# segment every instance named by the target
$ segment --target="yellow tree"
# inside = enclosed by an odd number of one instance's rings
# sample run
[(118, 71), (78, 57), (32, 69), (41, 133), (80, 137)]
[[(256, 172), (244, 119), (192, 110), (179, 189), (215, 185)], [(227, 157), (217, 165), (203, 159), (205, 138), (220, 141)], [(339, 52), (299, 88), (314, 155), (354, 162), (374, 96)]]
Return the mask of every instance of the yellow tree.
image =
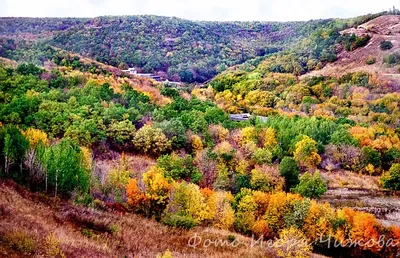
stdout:
[(191, 223), (184, 226), (188, 228), (200, 224), (202, 221), (211, 219), (211, 215), (209, 211), (209, 208), (203, 195), (198, 186), (194, 184), (183, 181), (179, 183), (175, 182), (174, 181), (171, 193), (169, 202), (165, 212), (166, 217), (164, 220), (167, 224), (175, 226), (180, 226), (184, 223), (190, 222)]
[(279, 235), (279, 239), (274, 246), (275, 251), (276, 249), (278, 257), (289, 258), (307, 258), (311, 256), (312, 248), (303, 232), (298, 229), (294, 227), (290, 227), (290, 228), (282, 230)]
[(196, 135), (192, 135), (191, 140), (192, 149), (196, 152), (198, 152), (202, 150), (203, 148), (203, 144), (201, 139), (200, 136)]
[(300, 166), (302, 166), (311, 169), (313, 168), (321, 162), (321, 158), (317, 152), (316, 141), (311, 138), (307, 136), (303, 136), (302, 140), (296, 143), (295, 148), (294, 154), (294, 158)]
[(155, 215), (156, 218), (160, 218), (161, 214), (166, 206), (168, 202), (169, 194), (171, 187), (167, 180), (163, 175), (163, 171), (159, 168), (155, 167), (151, 167), (148, 172), (143, 174), (143, 182), (145, 186), (145, 195), (148, 200), (148, 206), (147, 213), (149, 217)]
[(242, 129), (241, 130), (241, 145), (245, 145), (246, 143), (255, 142), (256, 140), (257, 135), (256, 131), (254, 127), (246, 127)]
[(317, 241), (317, 240), (324, 239), (328, 236), (332, 234), (332, 222), (335, 218), (335, 212), (329, 204), (330, 203), (318, 204), (316, 201), (312, 200), (310, 206), (309, 212), (307, 216), (304, 221), (303, 230), (305, 234), (309, 239)]
[(28, 128), (27, 130), (23, 132), (23, 135), (28, 139), (31, 148), (34, 148), (40, 143), (47, 145), (48, 143), (48, 137), (46, 133), (40, 130), (32, 128)]
[(303, 198), (299, 195), (282, 192), (278, 192), (270, 195), (269, 198), (268, 207), (264, 216), (263, 217), (268, 223), (270, 229), (276, 232), (284, 228), (285, 224), (284, 217), (288, 212), (288, 208), (293, 206), (295, 201), (299, 201)]
[(215, 192), (211, 190), (207, 189), (203, 189), (202, 192), (203, 196), (205, 196), (206, 202), (209, 209), (209, 214), (212, 221), (213, 226), (219, 228), (228, 230), (232, 228), (234, 222), (235, 216), (234, 211), (231, 205), (234, 199), (231, 193), (222, 191)]
[(260, 135), (261, 139), (262, 144), (263, 142), (263, 147), (267, 149), (271, 150), (276, 147), (278, 143), (276, 139), (276, 133), (274, 129), (272, 128), (267, 128), (262, 131)]
[(250, 193), (241, 198), (237, 206), (237, 211), (235, 215), (235, 229), (241, 232), (246, 233), (250, 232), (256, 222), (256, 219), (257, 205), (254, 198), (251, 193)]

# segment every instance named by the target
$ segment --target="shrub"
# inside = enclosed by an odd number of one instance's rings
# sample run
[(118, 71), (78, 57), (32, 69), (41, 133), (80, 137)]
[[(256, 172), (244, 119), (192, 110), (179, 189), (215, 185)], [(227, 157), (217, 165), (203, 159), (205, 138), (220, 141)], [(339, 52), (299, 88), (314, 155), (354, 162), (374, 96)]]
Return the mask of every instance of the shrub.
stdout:
[(65, 256), (61, 249), (60, 244), (60, 242), (56, 235), (53, 233), (47, 235), (45, 241), (46, 257), (54, 257), (65, 258)]
[(132, 123), (132, 122), (128, 120), (123, 120), (125, 121), (112, 121), (107, 130), (107, 136), (109, 140), (109, 142), (117, 147), (119, 147), (122, 145), (126, 145), (131, 142), (132, 139), (135, 131), (135, 127)]
[(36, 250), (36, 241), (33, 236), (29, 235), (23, 231), (19, 230), (15, 230), (7, 235), (6, 238), (7, 242), (9, 243), (10, 247), (17, 251), (27, 254), (33, 254)]
[(163, 219), (163, 223), (170, 226), (175, 227), (187, 229), (190, 229), (194, 227), (198, 224), (194, 218), (193, 218), (189, 215), (172, 214), (167, 216)]
[(388, 189), (395, 190), (400, 190), (400, 164), (398, 163), (396, 163), (392, 165), (392, 166), (387, 173), (386, 173), (381, 177), (381, 181), (384, 187)]
[(311, 203), (309, 199), (306, 199), (302, 200), (296, 200), (293, 204), (291, 208), (292, 211), (286, 214), (284, 217), (286, 227), (291, 228), (289, 227), (303, 228), (304, 223), (306, 218), (309, 213)]
[(400, 161), (400, 149), (395, 148), (391, 148), (383, 154), (382, 161), (382, 168), (387, 170), (390, 169), (391, 165), (394, 163), (399, 163)]
[(395, 65), (400, 63), (400, 53), (398, 52), (396, 53), (395, 53), (384, 56), (383, 62), (391, 66)]
[(393, 44), (389, 41), (384, 40), (380, 42), (380, 49), (383, 51), (390, 50), (393, 46)]
[(285, 178), (285, 188), (288, 192), (291, 188), (296, 186), (299, 182), (299, 169), (295, 160), (291, 157), (284, 157), (279, 165), (280, 175)]
[(318, 171), (313, 174), (312, 176), (309, 172), (307, 172), (302, 176), (300, 177), (300, 181), (296, 188), (294, 189), (296, 193), (297, 193), (304, 197), (313, 198), (320, 198), (327, 190), (327, 186), (325, 182), (321, 177), (319, 172)]
[(376, 58), (373, 56), (369, 56), (366, 60), (366, 64), (369, 65), (375, 64), (376, 62)]
[(159, 155), (164, 152), (170, 148), (170, 143), (165, 135), (160, 128), (153, 128), (153, 127), (146, 125), (138, 130), (133, 139), (133, 143), (136, 149), (145, 153), (155, 155)]
[(355, 72), (352, 76), (351, 83), (354, 85), (363, 86), (367, 86), (369, 82), (369, 79), (370, 75), (368, 73), (364, 72)]
[(84, 227), (81, 231), (81, 234), (86, 237), (88, 238), (92, 238), (94, 235), (93, 231), (89, 229), (85, 228)]
[(350, 145), (342, 145), (339, 150), (338, 157), (338, 158), (341, 163), (343, 168), (355, 171), (359, 171), (362, 169), (363, 155), (361, 149), (357, 147)]
[(171, 142), (172, 148), (178, 149), (184, 147), (186, 140), (185, 128), (180, 120), (176, 118), (174, 118), (168, 121), (164, 121), (157, 125), (158, 127), (162, 129), (163, 132), (166, 136)]
[(173, 258), (171, 251), (168, 249), (162, 254), (159, 254), (155, 257), (158, 258)]
[(124, 152), (121, 156), (119, 165), (118, 166), (113, 168), (109, 171), (106, 183), (107, 185), (110, 189), (116, 189), (120, 190), (125, 188), (130, 178), (131, 172), (128, 163), (127, 159), (125, 157)]
[(356, 34), (352, 34), (350, 35), (346, 35), (342, 36), (345, 43), (344, 45), (346, 50), (348, 51), (352, 51), (360, 47), (365, 47), (371, 38), (371, 36), (367, 35), (361, 37), (354, 35)]
[(24, 63), (17, 66), (16, 72), (22, 75), (30, 75), (39, 76), (44, 70), (31, 63)]
[(357, 140), (353, 137), (346, 127), (342, 127), (344, 126), (340, 127), (336, 130), (332, 134), (330, 142), (333, 144), (338, 145), (346, 144), (344, 145), (352, 145), (356, 146), (358, 144)]
[(180, 95), (178, 90), (173, 88), (164, 88), (162, 89), (161, 89), (160, 93), (165, 96), (175, 98), (179, 97)]

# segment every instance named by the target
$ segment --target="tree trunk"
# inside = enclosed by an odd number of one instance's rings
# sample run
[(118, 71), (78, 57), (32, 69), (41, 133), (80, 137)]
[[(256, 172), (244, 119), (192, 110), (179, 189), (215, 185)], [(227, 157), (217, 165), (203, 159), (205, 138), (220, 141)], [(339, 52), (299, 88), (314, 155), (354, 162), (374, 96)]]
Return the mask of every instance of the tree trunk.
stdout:
[(46, 172), (45, 175), (46, 173), (45, 178), (45, 190), (47, 194), (48, 188), (48, 173), (46, 170)]
[(58, 176), (57, 178), (58, 174), (58, 170), (56, 171), (55, 182), (56, 180), (55, 185), (55, 198), (57, 196), (57, 192), (58, 182)]
[(8, 166), (9, 168), (8, 160), (7, 156), (5, 156), (5, 173), (8, 174)]

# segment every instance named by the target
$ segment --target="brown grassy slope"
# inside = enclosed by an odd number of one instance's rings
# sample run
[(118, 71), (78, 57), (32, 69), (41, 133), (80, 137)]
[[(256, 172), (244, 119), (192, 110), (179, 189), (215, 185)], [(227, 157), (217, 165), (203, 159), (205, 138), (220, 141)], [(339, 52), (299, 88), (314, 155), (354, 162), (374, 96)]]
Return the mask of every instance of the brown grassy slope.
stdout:
[(1, 57), (0, 58), (0, 65), (6, 66), (9, 67), (13, 67), (13, 68), (17, 67), (18, 63), (16, 61)]
[[(388, 54), (400, 51), (400, 16), (396, 15), (384, 15), (359, 26), (357, 28), (353, 28), (343, 31), (342, 33), (361, 35), (369, 34), (372, 37), (367, 46), (355, 50), (350, 52), (343, 50), (338, 54), (338, 59), (336, 62), (328, 64), (322, 69), (317, 71), (313, 71), (303, 76), (316, 76), (321, 75), (338, 77), (349, 72), (365, 71), (372, 74), (376, 74), (381, 83), (386, 82), (393, 86), (400, 85), (400, 74), (397, 66), (393, 67), (389, 67), (383, 63), (383, 57)], [(387, 40), (392, 42), (393, 48), (387, 51), (380, 50), (380, 42), (383, 40)], [(366, 61), (369, 56), (375, 57), (377, 61), (374, 65), (367, 65)]]
[[(48, 251), (45, 242), (46, 237), (52, 233), (59, 239), (62, 252), (68, 257), (154, 257), (159, 253), (169, 249), (175, 257), (273, 257), (266, 250), (259, 247), (249, 248), (252, 239), (229, 232), (210, 228), (199, 227), (189, 231), (171, 228), (151, 220), (132, 214), (121, 215), (113, 213), (99, 211), (78, 206), (39, 194), (34, 194), (10, 181), (1, 180), (0, 185), (0, 257), (41, 257)], [(223, 247), (193, 248), (187, 245), (188, 241), (195, 233), (204, 240), (205, 238), (227, 240), (229, 235), (233, 235), (243, 243), (238, 247)], [(31, 250), (30, 254), (19, 252), (13, 243), (15, 232), (34, 242), (34, 248), (25, 248)]]

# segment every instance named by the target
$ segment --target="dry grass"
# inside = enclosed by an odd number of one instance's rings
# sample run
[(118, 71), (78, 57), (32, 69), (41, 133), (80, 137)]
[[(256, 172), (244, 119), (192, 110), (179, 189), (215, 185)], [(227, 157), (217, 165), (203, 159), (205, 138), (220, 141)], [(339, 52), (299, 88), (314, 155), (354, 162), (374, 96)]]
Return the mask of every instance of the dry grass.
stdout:
[[(133, 173), (131, 176), (140, 179), (142, 178), (143, 173), (147, 172), (150, 167), (156, 165), (156, 160), (146, 156), (142, 155), (137, 155), (129, 153), (125, 153), (125, 157), (127, 161), (129, 168)], [(102, 184), (104, 183), (106, 178), (107, 178), (108, 172), (115, 168), (117, 168), (120, 164), (121, 154), (119, 153), (110, 151), (111, 154), (109, 159), (100, 158), (95, 160), (95, 174), (99, 179)]]
[[(68, 202), (46, 197), (39, 194), (33, 194), (10, 181), (0, 181), (0, 257), (26, 257), (31, 256), (42, 257), (49, 252), (46, 248), (46, 242), (49, 236), (55, 236), (60, 244), (60, 251), (67, 257), (153, 257), (169, 249), (175, 257), (273, 257), (269, 250), (258, 246), (250, 249), (251, 239), (231, 232), (203, 227), (199, 227), (189, 231), (167, 227), (153, 220), (146, 219), (138, 215), (131, 214), (121, 215), (99, 211), (79, 206), (75, 206)], [(221, 247), (212, 245), (207, 248), (198, 247), (194, 249), (188, 245), (188, 240), (196, 234), (202, 238), (202, 243), (206, 239), (219, 240), (223, 241), (233, 237), (242, 244), (235, 248), (228, 246)], [(26, 254), (7, 241), (8, 236), (17, 229), (17, 236), (32, 254)], [(31, 243), (35, 244), (33, 249)]]
[(377, 189), (375, 190), (381, 189), (379, 182), (379, 177), (375, 176), (361, 175), (357, 173), (349, 171), (344, 170), (332, 171), (334, 172), (323, 171), (322, 176), (327, 183), (329, 188), (341, 188), (364, 189)]
[(17, 67), (17, 63), (18, 64), (16, 61), (1, 57), (0, 58), (0, 65), (3, 65), (9, 67), (13, 67), (13, 68)]

